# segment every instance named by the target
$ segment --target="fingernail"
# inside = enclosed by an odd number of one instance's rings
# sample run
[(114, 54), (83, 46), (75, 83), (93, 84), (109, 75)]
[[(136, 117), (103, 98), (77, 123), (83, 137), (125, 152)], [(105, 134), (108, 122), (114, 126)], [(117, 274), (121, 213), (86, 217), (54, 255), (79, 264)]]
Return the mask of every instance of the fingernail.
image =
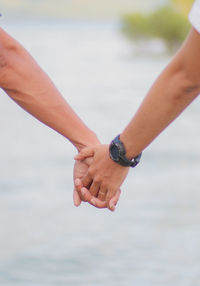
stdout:
[(113, 204), (111, 204), (109, 205), (111, 210), (114, 211), (115, 209), (115, 205)]
[(79, 186), (80, 182), (80, 179), (76, 178), (78, 179), (75, 179), (75, 186)]
[(96, 201), (93, 199), (91, 199), (91, 203), (95, 206), (96, 206)]
[(74, 206), (77, 207), (79, 207), (81, 203), (79, 202), (74, 202)]

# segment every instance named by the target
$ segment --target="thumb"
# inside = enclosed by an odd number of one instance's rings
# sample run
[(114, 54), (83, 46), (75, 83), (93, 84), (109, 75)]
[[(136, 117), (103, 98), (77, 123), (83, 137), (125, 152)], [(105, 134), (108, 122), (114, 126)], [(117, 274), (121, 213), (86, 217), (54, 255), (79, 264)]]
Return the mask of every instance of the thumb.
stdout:
[(73, 158), (76, 160), (82, 160), (89, 157), (93, 157), (95, 152), (94, 149), (94, 147), (87, 147), (83, 149), (78, 153), (80, 154), (78, 154)]

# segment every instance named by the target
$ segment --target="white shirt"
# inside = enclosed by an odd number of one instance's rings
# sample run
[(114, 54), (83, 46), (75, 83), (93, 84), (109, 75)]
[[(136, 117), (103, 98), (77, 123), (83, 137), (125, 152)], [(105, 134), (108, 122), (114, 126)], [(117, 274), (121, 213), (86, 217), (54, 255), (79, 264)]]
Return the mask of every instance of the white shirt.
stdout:
[(193, 27), (200, 33), (200, 0), (196, 0), (194, 3), (192, 8), (189, 14), (189, 19)]

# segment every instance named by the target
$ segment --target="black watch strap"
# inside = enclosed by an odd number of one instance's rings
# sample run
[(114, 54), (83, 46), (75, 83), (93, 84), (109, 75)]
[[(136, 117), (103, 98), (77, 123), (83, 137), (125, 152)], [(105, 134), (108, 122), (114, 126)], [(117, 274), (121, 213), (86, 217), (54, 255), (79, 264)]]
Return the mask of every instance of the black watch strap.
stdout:
[(140, 161), (140, 159), (142, 155), (142, 152), (131, 160), (129, 160), (126, 156), (126, 152), (125, 147), (123, 143), (120, 139), (120, 135), (119, 135), (115, 137), (110, 144), (109, 150), (110, 156), (111, 159), (117, 163), (123, 166), (130, 167), (135, 167)]

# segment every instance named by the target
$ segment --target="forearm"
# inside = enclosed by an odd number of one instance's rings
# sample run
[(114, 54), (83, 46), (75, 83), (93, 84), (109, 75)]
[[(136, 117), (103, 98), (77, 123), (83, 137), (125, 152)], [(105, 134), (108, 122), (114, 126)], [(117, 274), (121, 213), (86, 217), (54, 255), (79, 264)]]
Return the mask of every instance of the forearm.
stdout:
[[(120, 137), (126, 148), (128, 157), (131, 158), (137, 155), (149, 145), (181, 112), (197, 97), (200, 92), (200, 81), (199, 77), (200, 69), (199, 63), (195, 63), (195, 54), (188, 59), (187, 58), (191, 48), (186, 40), (186, 44), (159, 77), (154, 84), (147, 95), (139, 109), (132, 120), (122, 133)], [(197, 54), (196, 61), (199, 61), (200, 54)], [(190, 64), (186, 61), (190, 61)]]
[(55, 130), (70, 140), (78, 150), (85, 146), (96, 144), (98, 141), (96, 136), (79, 118), (61, 95), (49, 78), (24, 48), (7, 34), (2, 30), (0, 30), (0, 87), (18, 104), (24, 109), (42, 122)]
[(175, 74), (173, 78), (173, 73), (168, 75), (166, 70), (158, 79), (153, 86), (144, 100), (142, 104), (132, 120), (123, 132), (120, 137), (122, 141), (125, 145), (127, 150), (127, 157), (133, 158), (145, 149), (166, 127), (188, 106), (194, 99), (198, 94), (198, 92), (194, 92), (190, 95), (186, 93), (181, 95), (182, 89), (178, 83), (176, 84)]

